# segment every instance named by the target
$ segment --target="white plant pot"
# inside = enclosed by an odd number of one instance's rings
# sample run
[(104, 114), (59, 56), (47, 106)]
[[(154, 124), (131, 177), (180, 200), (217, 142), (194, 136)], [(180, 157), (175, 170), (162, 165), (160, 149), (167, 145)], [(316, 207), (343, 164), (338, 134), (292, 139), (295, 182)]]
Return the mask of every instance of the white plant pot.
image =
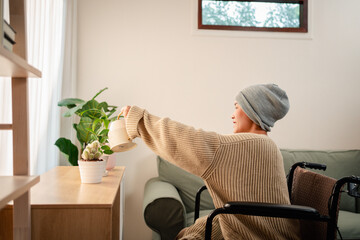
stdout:
[(83, 183), (100, 183), (102, 180), (103, 175), (105, 171), (106, 161), (88, 161), (78, 160), (79, 169), (80, 173), (81, 181)]

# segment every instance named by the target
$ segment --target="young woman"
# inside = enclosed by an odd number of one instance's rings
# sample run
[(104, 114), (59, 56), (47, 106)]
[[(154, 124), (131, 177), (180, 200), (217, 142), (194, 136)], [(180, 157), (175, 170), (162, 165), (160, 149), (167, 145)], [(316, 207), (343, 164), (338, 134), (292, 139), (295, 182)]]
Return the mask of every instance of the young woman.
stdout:
[[(222, 207), (228, 201), (264, 202), (282, 204), (290, 204), (283, 164), (282, 156), (277, 146), (267, 135), (274, 123), (285, 116), (289, 109), (289, 102), (286, 92), (274, 84), (262, 84), (248, 87), (242, 90), (236, 97), (235, 110), (232, 116), (234, 132), (232, 135), (223, 135), (194, 128), (169, 119), (155, 116), (136, 106), (127, 106), (122, 109), (125, 115), (127, 131), (131, 139), (139, 137), (158, 155), (170, 162), (202, 178), (207, 186), (216, 208)], [(239, 215), (224, 215), (217, 216), (213, 225), (213, 239), (299, 239), (299, 226), (296, 220)], [(177, 239), (204, 239), (206, 218), (200, 218), (191, 226), (184, 229), (178, 234)]]

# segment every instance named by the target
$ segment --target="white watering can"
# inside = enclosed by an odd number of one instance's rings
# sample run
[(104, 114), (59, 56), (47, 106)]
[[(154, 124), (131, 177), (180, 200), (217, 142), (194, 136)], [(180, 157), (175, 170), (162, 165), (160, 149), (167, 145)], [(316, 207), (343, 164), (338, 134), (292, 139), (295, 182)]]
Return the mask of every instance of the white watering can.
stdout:
[(115, 121), (111, 123), (108, 136), (109, 136), (109, 141), (110, 147), (113, 152), (124, 152), (132, 149), (136, 147), (137, 144), (132, 142), (129, 137), (127, 133), (126, 128), (125, 120), (124, 118), (120, 119), (122, 112), (121, 112)]

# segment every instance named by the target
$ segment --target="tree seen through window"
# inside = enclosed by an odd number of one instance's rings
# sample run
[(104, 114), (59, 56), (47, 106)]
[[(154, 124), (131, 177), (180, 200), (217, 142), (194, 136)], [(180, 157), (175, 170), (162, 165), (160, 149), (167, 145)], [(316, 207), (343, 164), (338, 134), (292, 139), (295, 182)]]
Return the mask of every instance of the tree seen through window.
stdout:
[(301, 28), (301, 7), (302, 7), (301, 3), (293, 2), (265, 2), (253, 1), (227, 1), (205, 0), (201, 0), (201, 5), (199, 4), (201, 8), (201, 24), (204, 26), (228, 26), (262, 28)]

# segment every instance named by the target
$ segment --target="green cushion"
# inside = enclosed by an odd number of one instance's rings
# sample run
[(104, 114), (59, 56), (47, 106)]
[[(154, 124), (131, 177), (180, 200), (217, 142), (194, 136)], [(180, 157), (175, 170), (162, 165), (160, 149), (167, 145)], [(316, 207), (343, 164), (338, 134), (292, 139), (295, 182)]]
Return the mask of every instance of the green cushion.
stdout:
[[(285, 172), (288, 173), (290, 168), (294, 163), (303, 161), (307, 162), (327, 164), (327, 168), (326, 171), (316, 170), (312, 170), (314, 171), (336, 179), (339, 179), (343, 177), (355, 175), (360, 177), (360, 150), (329, 151), (302, 150), (298, 150), (282, 149), (281, 152), (283, 156)], [(340, 209), (348, 211), (355, 212), (355, 198), (351, 197), (346, 194), (342, 194), (341, 199), (340, 205)]]
[[(346, 211), (340, 211), (339, 213), (338, 226), (343, 239), (360, 239), (360, 214)], [(338, 239), (340, 239), (339, 236)]]
[[(194, 175), (176, 166), (167, 161), (163, 160), (161, 157), (157, 157), (158, 170), (159, 174), (159, 178), (163, 181), (168, 182), (172, 184), (178, 189), (180, 197), (181, 197), (187, 213), (189, 212), (193, 212), (195, 207), (194, 202), (195, 204), (195, 197), (197, 192), (200, 187), (205, 185), (203, 181), (200, 177)], [(214, 207), (211, 196), (209, 195), (208, 191), (204, 191), (201, 195), (201, 200), (200, 209), (214, 209)]]

